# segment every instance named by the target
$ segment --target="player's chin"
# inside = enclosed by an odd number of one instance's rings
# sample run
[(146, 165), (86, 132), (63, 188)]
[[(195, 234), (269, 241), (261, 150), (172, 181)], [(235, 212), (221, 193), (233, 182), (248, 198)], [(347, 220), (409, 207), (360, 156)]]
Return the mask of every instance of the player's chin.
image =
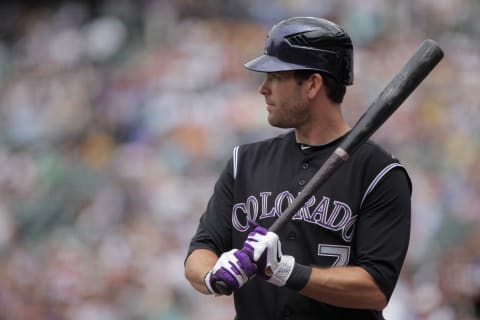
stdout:
[(290, 122), (275, 116), (271, 111), (268, 116), (268, 121), (271, 126), (284, 129), (291, 128), (293, 127), (291, 123)]

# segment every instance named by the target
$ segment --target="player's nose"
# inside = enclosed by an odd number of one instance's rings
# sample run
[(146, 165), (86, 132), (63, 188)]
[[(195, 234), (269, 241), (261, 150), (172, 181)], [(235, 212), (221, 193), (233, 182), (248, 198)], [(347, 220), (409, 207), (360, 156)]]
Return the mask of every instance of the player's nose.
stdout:
[(268, 86), (267, 78), (265, 78), (262, 82), (258, 88), (258, 92), (263, 95), (266, 96), (270, 94), (270, 90)]

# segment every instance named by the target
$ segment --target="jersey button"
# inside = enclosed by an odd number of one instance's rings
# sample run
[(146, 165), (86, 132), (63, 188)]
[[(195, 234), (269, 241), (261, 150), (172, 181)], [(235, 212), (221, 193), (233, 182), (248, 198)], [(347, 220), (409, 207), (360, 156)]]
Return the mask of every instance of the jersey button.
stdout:
[(289, 307), (288, 306), (284, 308), (283, 315), (284, 319), (292, 319), (290, 318), (293, 314), (293, 310)]
[(298, 182), (299, 185), (302, 186), (306, 184), (306, 181), (304, 179), (300, 179)]
[(296, 236), (295, 231), (294, 233), (293, 231), (288, 234), (288, 239), (291, 240), (295, 240), (296, 238)]
[(304, 169), (308, 169), (310, 167), (309, 163), (306, 163), (306, 162), (302, 164), (302, 168)]

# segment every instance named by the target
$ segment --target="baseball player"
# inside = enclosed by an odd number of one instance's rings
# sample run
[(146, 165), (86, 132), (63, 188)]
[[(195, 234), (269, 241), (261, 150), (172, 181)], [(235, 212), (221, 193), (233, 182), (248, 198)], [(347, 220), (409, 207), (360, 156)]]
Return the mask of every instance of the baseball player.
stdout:
[(245, 64), (246, 69), (266, 73), (258, 91), (265, 97), (269, 123), (273, 126), (292, 130), (268, 140), (237, 146), (215, 185), (213, 193), (191, 242), (185, 264), (185, 275), (195, 289), (203, 293), (217, 295), (233, 293), (237, 320), (304, 319), (383, 319), (382, 312), (392, 294), (406, 255), (409, 240), (411, 183), (405, 168), (391, 155), (372, 141), (365, 142), (304, 205), (278, 234), (268, 231), (269, 226), (279, 217), (351, 129), (342, 115), (341, 105), (347, 87), (353, 83), (353, 48), (351, 39), (343, 29), (328, 20), (310, 17), (294, 17), (279, 22), (269, 31), (263, 55)]

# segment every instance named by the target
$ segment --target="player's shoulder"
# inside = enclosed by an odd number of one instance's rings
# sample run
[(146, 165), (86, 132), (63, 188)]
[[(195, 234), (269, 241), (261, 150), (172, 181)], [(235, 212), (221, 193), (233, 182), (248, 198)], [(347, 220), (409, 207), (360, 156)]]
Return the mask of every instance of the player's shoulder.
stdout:
[(355, 165), (362, 167), (364, 172), (368, 175), (372, 175), (376, 177), (385, 175), (393, 170), (399, 170), (403, 172), (411, 187), (411, 183), (407, 168), (401, 162), (398, 158), (388, 151), (382, 146), (371, 140), (369, 140), (358, 148), (359, 149), (354, 156)]
[(372, 140), (368, 140), (362, 145), (361, 145), (356, 153), (358, 157), (370, 161), (381, 164), (384, 163), (400, 163), (400, 160), (390, 152), (388, 151), (382, 146)]
[(273, 163), (286, 157), (283, 155), (294, 152), (295, 140), (294, 133), (292, 130), (267, 139), (259, 140), (255, 142), (247, 143), (235, 146), (233, 150), (233, 159), (234, 172), (238, 166), (245, 166), (249, 167), (253, 166), (257, 166), (261, 163)]
[[(362, 168), (363, 171), (367, 177), (373, 177), (372, 182), (374, 185), (381, 181), (387, 176), (389, 175), (395, 179), (406, 179), (408, 185), (411, 193), (412, 187), (412, 182), (409, 175), (408, 170), (404, 164), (395, 156), (391, 152), (387, 151), (384, 147), (371, 140), (369, 140), (361, 146), (360, 146), (354, 157), (356, 157), (356, 165)], [(397, 173), (392, 176), (391, 173)]]
[(295, 145), (291, 143), (295, 141), (294, 134), (294, 130), (286, 132), (276, 135), (276, 136), (260, 140), (253, 142), (242, 144), (235, 147), (241, 152), (244, 153), (256, 152), (268, 150), (272, 151), (277, 149), (276, 147), (283, 145), (285, 146), (290, 145)]

